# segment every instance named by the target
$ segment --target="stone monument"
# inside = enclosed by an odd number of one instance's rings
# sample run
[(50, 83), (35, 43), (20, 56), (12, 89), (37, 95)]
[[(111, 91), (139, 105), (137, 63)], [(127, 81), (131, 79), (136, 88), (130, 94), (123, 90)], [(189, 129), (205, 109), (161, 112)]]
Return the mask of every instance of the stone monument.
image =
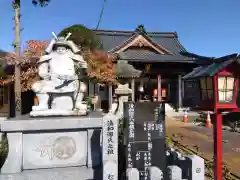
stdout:
[[(165, 135), (165, 117), (164, 104), (159, 102), (129, 102), (124, 104), (124, 114), (126, 126), (125, 133), (127, 135), (126, 142), (126, 159), (127, 169), (136, 168), (139, 172), (139, 179), (143, 179), (160, 180), (166, 179), (166, 168)], [(133, 174), (130, 176), (128, 173), (128, 180), (134, 180), (129, 178), (134, 175)]]
[(103, 171), (103, 180), (118, 180), (118, 151), (118, 125), (118, 118), (117, 116), (112, 114), (107, 114), (109, 115), (104, 116), (103, 121), (103, 127), (102, 131), (103, 136), (102, 141), (103, 139), (102, 146), (102, 151)]
[(32, 87), (33, 91), (35, 92), (39, 102), (39, 104), (32, 107), (32, 112), (30, 112), (30, 116), (40, 116), (79, 115), (87, 115), (87, 105), (82, 102), (84, 94), (86, 87), (84, 83), (80, 81), (81, 74), (77, 74), (77, 71), (82, 68), (83, 69), (87, 69), (87, 63), (79, 53), (80, 51), (74, 43), (68, 39), (71, 34), (69, 33), (67, 37), (57, 37), (53, 32), (54, 39), (51, 41), (46, 50), (46, 55), (42, 56), (38, 62), (38, 74), (41, 80), (34, 83)]

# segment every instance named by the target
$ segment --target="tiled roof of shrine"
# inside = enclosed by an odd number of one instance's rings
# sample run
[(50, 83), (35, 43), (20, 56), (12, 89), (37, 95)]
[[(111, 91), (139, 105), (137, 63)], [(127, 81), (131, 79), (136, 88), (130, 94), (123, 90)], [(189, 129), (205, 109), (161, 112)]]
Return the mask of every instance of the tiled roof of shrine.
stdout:
[(133, 61), (154, 62), (178, 62), (193, 63), (194, 59), (191, 57), (182, 56), (181, 52), (185, 52), (186, 50), (180, 42), (179, 43), (177, 32), (147, 32), (143, 34), (135, 31), (125, 31), (103, 30), (95, 30), (95, 32), (99, 38), (102, 44), (103, 50), (113, 53), (117, 53), (121, 52), (123, 60)]

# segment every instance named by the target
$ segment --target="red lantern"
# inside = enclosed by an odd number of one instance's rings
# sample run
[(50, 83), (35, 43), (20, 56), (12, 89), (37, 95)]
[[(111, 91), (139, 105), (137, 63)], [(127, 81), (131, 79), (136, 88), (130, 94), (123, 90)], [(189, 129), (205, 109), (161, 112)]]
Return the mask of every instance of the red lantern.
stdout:
[(157, 96), (158, 92), (157, 94), (158, 90), (156, 89), (154, 89), (153, 94), (154, 97), (158, 97)]
[(166, 88), (162, 88), (162, 97), (165, 98), (166, 98)]
[(237, 53), (223, 57), (210, 59), (200, 59), (202, 64), (197, 68), (183, 78), (185, 80), (194, 80), (199, 82), (200, 88), (200, 106), (197, 108), (201, 110), (213, 111), (215, 115), (214, 130), (214, 169), (214, 180), (222, 180), (222, 112), (240, 112), (240, 107), (237, 99), (240, 95), (239, 90), (239, 80), (240, 74), (239, 70), (240, 66), (240, 57)]

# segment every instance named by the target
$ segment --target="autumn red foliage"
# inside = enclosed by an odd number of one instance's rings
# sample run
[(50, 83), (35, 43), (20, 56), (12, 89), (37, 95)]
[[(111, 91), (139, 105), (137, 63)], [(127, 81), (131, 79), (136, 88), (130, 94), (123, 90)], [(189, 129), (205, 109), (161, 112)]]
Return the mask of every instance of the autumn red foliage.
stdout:
[[(47, 46), (49, 42), (50, 41), (30, 40), (28, 41), (27, 42), (27, 46), (25, 51), (22, 57), (17, 58), (14, 53), (9, 53), (5, 58), (9, 63), (10, 65), (14, 65), (16, 63), (20, 66), (21, 66), (22, 73), (21, 71), (21, 78), (20, 76), (22, 87), (22, 91), (26, 91), (31, 89), (31, 85), (37, 80), (38, 80), (37, 69), (37, 62), (40, 56), (44, 55), (44, 51)], [(88, 65), (88, 74), (89, 78), (94, 79), (101, 83), (109, 83), (114, 84), (116, 83), (115, 68), (115, 64), (113, 63), (111, 55), (105, 52), (101, 51), (91, 51), (87, 49), (82, 52), (83, 57), (87, 61)], [(12, 75), (12, 80), (14, 80), (14, 78)]]

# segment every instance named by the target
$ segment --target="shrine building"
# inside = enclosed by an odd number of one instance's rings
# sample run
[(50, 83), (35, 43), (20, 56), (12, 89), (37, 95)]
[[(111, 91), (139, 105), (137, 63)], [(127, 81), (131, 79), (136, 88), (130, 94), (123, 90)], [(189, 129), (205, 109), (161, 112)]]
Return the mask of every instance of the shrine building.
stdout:
[[(195, 97), (188, 96), (189, 91), (194, 91), (197, 86), (183, 83), (182, 78), (185, 75), (190, 72), (197, 66), (195, 62), (194, 58), (181, 55), (188, 50), (180, 43), (177, 32), (145, 32), (138, 28), (134, 31), (100, 30), (95, 31), (97, 35), (100, 39), (103, 47), (103, 50), (109, 53), (117, 54), (119, 56), (119, 60), (126, 60), (129, 64), (133, 65), (135, 69), (142, 71), (140, 78), (134, 79), (129, 79), (130, 88), (133, 90), (132, 96), (132, 101), (153, 101), (157, 99), (168, 103), (176, 110), (193, 103)], [(113, 93), (108, 94), (108, 101), (112, 103), (111, 97)]]

